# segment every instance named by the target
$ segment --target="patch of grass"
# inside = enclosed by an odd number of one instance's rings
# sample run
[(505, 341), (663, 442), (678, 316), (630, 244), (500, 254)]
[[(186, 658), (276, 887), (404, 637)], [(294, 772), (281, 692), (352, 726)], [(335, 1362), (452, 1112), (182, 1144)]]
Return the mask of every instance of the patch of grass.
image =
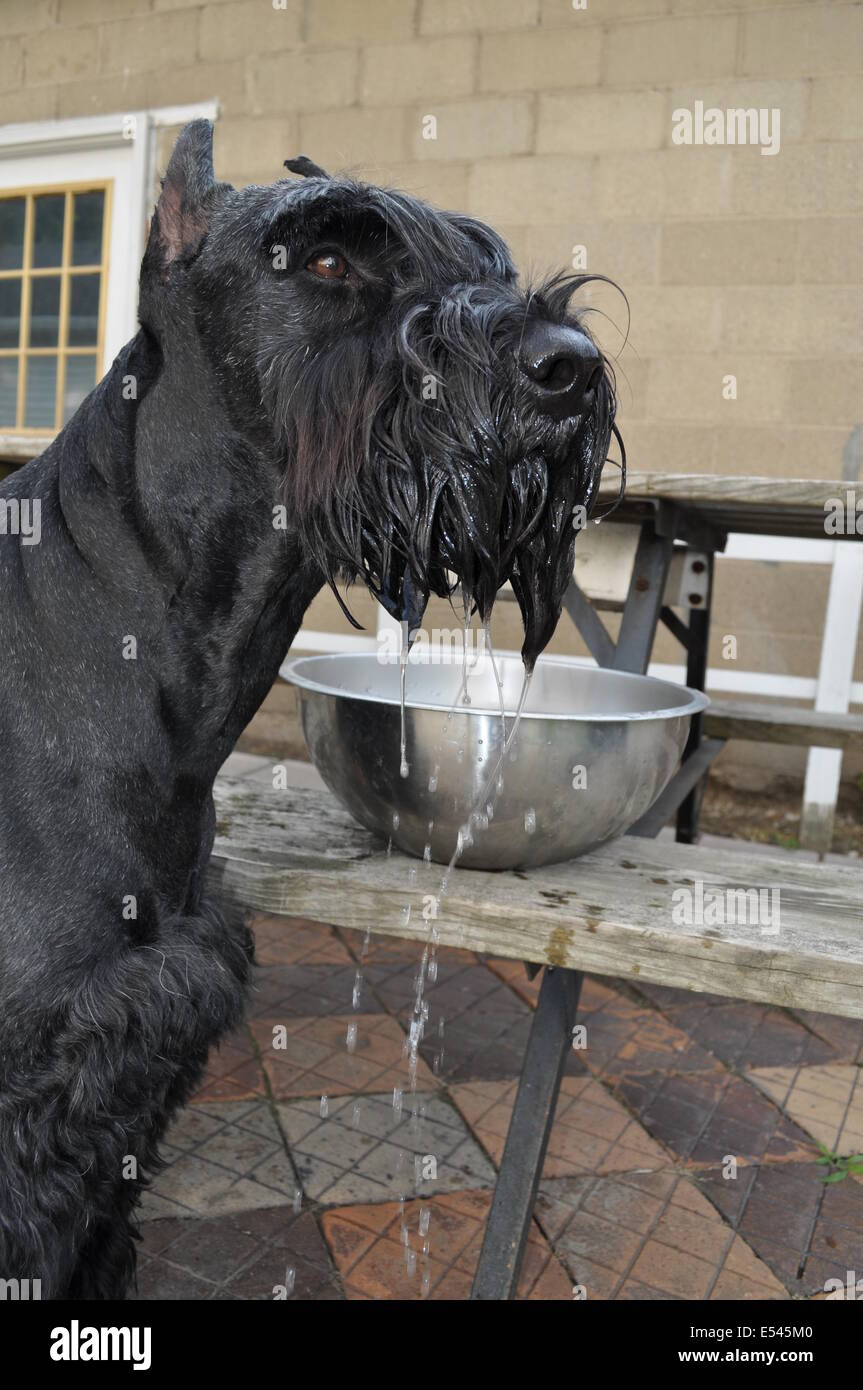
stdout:
[(795, 849), (799, 848), (799, 842), (797, 836), (793, 834), (788, 834), (778, 831), (773, 831), (770, 839), (772, 843), (786, 849)]
[(824, 1145), (818, 1144), (818, 1149), (821, 1156), (817, 1161), (818, 1165), (822, 1165), (829, 1170), (821, 1174), (822, 1180), (826, 1183), (837, 1183), (850, 1176), (863, 1176), (863, 1153), (842, 1156), (827, 1149)]

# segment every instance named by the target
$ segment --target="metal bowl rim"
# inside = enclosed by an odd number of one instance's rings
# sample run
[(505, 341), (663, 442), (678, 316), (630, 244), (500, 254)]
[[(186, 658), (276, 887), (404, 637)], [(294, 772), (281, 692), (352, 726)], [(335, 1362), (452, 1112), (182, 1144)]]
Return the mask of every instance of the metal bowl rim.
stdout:
[[(582, 723), (624, 723), (691, 717), (704, 711), (711, 702), (703, 692), (656, 677), (629, 672), (608, 670), (608, 674), (619, 680), (650, 684), (673, 689), (688, 699), (677, 707), (629, 712), (595, 712), (587, 714), (523, 711), (522, 720), (547, 720)], [(309, 653), (289, 659), (282, 664), (279, 673), (284, 680), (307, 692), (399, 708), (399, 701), (361, 691), (347, 691), (304, 676), (299, 669), (306, 663), (336, 660), (353, 662), (374, 656), (376, 664), (398, 666), (399, 658), (392, 653), (382, 657), (372, 652)], [(574, 670), (602, 674), (607, 668), (588, 666), (564, 656), (540, 657), (541, 663), (567, 666)], [(405, 708), (445, 712), (451, 707), (443, 702), (436, 703), (410, 698), (409, 691)], [(467, 708), (458, 710), (458, 714), (500, 716), (499, 706), (482, 707), (472, 704)], [(412, 665), (447, 664), (462, 664), (422, 660), (416, 662), (412, 659)], [(514, 711), (506, 710), (507, 718), (514, 717)]]

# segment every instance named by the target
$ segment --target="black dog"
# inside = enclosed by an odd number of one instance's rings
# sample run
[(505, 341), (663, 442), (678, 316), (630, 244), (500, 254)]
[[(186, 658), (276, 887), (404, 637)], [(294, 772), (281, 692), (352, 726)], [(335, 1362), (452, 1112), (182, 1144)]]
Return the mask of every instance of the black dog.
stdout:
[[(238, 191), (213, 180), (210, 125), (197, 121), (182, 134), (169, 165), (141, 273), (140, 330), (49, 450), (3, 484), (0, 513), (0, 1278), (41, 1279), (42, 1297), (120, 1297), (134, 1274), (134, 1206), (166, 1125), (201, 1077), (210, 1045), (240, 1020), (251, 957), (249, 933), (201, 895), (214, 833), (212, 787), (218, 769), (269, 689), (310, 601), (325, 581), (360, 578), (413, 631), (431, 593), (448, 594), (457, 581), (484, 620), (501, 583), (510, 578), (523, 613), (528, 666), (553, 632), (572, 565), (574, 507), (591, 507), (614, 424), (614, 383), (601, 355), (567, 306), (582, 278), (561, 276), (529, 293), (519, 289), (507, 248), (490, 228), (400, 194), (329, 177), (304, 158), (288, 165), (306, 178)], [(28, 499), (42, 509), (39, 545), (14, 534), (17, 507)]]

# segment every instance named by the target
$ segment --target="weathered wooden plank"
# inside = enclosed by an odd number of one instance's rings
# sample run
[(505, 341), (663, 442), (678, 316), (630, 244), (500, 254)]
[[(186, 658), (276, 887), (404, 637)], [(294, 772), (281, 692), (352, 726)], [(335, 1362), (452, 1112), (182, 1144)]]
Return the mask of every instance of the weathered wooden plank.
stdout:
[(375, 857), (384, 857), (382, 841), (359, 825), (332, 794), (290, 787), (282, 791), (273, 791), (242, 778), (219, 777), (215, 790), (216, 818), (216, 845), (213, 855), (278, 869), (324, 868), (334, 865), (347, 866), (354, 861)]
[(822, 712), (791, 707), (783, 704), (766, 702), (712, 701), (704, 716), (705, 733), (711, 737), (808, 746), (863, 750), (863, 716)]
[[(863, 867), (802, 863), (789, 854), (787, 861), (744, 852), (623, 838), (575, 861), (532, 871), (496, 873), (455, 870), (436, 922), (442, 943), (489, 954), (789, 1006), (863, 1017)], [(214, 854), (213, 875), (230, 896), (255, 910), (298, 915), (363, 930), (425, 942), (431, 926), (422, 913), (431, 911), (444, 871), (394, 852), (389, 858), (381, 840), (359, 827), (328, 793), (291, 790), (282, 793), (225, 778), (215, 786), (219, 829)], [(684, 894), (696, 906), (697, 893), (779, 890), (779, 934), (768, 934), (771, 924), (675, 922)]]
[[(747, 475), (681, 474), (651, 471), (647, 472), (627, 472), (626, 496), (632, 498), (648, 498), (665, 497), (684, 503), (702, 503), (712, 505), (738, 505), (744, 507), (778, 507), (816, 511), (823, 519), (825, 502), (832, 498), (845, 497), (846, 492), (853, 490), (847, 483), (837, 480), (755, 477)], [(609, 475), (602, 480), (600, 496), (616, 494), (618, 487), (617, 477)]]
[[(826, 509), (835, 498), (844, 499), (853, 488), (839, 480), (795, 479), (654, 472), (628, 473), (625, 498), (613, 515), (616, 523), (636, 520), (645, 502), (661, 498), (677, 502), (722, 530), (748, 533), (807, 536), (825, 538)], [(600, 487), (600, 504), (610, 503), (617, 495), (617, 478), (609, 474)], [(854, 532), (835, 539), (863, 539)]]

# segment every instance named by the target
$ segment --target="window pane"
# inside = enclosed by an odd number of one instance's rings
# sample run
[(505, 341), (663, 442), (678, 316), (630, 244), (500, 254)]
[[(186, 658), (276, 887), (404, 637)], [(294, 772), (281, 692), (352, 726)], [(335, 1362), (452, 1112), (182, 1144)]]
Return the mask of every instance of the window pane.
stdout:
[(104, 191), (75, 194), (73, 213), (73, 242), (71, 263), (75, 265), (101, 264), (102, 231), (104, 200)]
[(37, 267), (60, 266), (62, 259), (62, 249), (65, 197), (64, 194), (40, 195), (34, 199), (35, 213), (33, 259), (33, 265)]
[(57, 368), (57, 356), (45, 357), (32, 357), (28, 358), (24, 425), (28, 427), (40, 427), (53, 428), (55, 421), (55, 411)]
[(17, 408), (18, 363), (17, 359), (0, 359), (0, 428), (14, 428), (16, 422)]
[(31, 277), (30, 333), (29, 344), (33, 347), (57, 347), (59, 335), (60, 288), (61, 281), (59, 276)]
[(62, 421), (65, 424), (86, 396), (94, 387), (96, 380), (96, 355), (67, 356)]
[(25, 198), (10, 198), (0, 200), (0, 269), (17, 269), (23, 266), (23, 253), (25, 210)]
[(97, 345), (100, 274), (70, 276), (70, 303), (68, 333), (68, 346), (93, 346)]
[(22, 280), (16, 278), (0, 280), (0, 348), (18, 348), (19, 342), (21, 292)]

